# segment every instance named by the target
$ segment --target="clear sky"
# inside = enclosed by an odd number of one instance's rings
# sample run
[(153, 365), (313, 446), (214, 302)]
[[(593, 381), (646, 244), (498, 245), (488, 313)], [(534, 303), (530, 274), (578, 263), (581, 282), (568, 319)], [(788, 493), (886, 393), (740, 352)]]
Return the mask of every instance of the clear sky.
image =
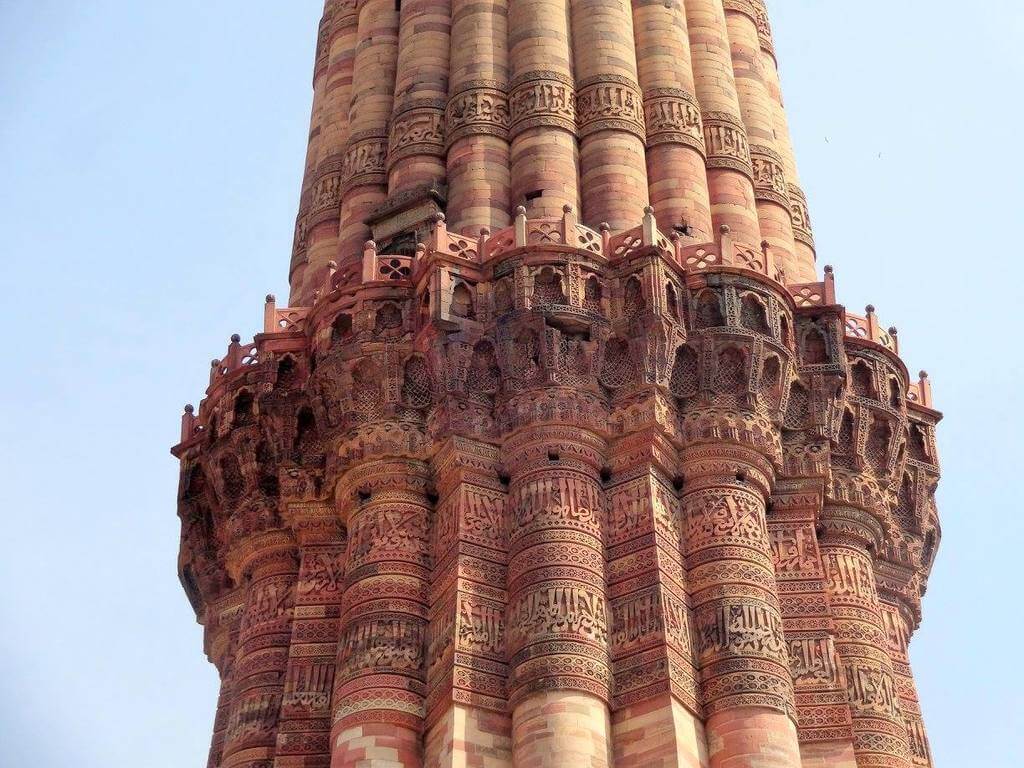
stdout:
[[(266, 292), (283, 297), (308, 124), (313, 53), (322, 0), (179, 0), (173, 4), (124, 0), (0, 0), (0, 279), (6, 308), (0, 458), (4, 492), (0, 561), (0, 765), (48, 768), (180, 768), (204, 765), (217, 689), (215, 672), (201, 654), (201, 633), (175, 576), (177, 464), (169, 455), (183, 402), (199, 400), (211, 357), (223, 355), (229, 334), (258, 331)], [(858, 313), (871, 301), (886, 325), (897, 325), (908, 366), (930, 371), (938, 404), (948, 415), (938, 431), (945, 478), (938, 491), (945, 535), (924, 605), (925, 621), (912, 645), (913, 661), (938, 767), (1019, 767), (1024, 683), (1018, 647), (1024, 625), (1019, 597), (1022, 553), (1020, 299), (1024, 285), (1022, 119), (1024, 4), (1017, 0), (966, 3), (947, 0), (770, 0), (785, 93), (802, 177), (814, 220), (821, 264), (835, 265), (840, 299)]]

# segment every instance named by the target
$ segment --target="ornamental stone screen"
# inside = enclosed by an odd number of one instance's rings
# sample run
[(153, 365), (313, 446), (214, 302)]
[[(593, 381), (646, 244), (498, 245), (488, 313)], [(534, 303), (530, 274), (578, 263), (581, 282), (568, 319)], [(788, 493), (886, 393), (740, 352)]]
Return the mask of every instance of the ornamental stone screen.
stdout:
[(837, 303), (833, 269), (818, 270), (806, 198), (799, 186), (765, 7), (754, 0), (328, 0), (319, 32), (310, 138), (290, 270), (289, 307), (267, 296), (264, 327), (251, 343), (234, 336), (224, 357), (214, 360), (201, 407), (185, 409), (180, 444), (180, 578), (205, 632), (205, 651), (222, 678), (209, 768), (629, 767), (804, 768), (932, 765), (907, 653), (938, 542), (936, 423), (928, 378), (908, 375), (894, 331)]

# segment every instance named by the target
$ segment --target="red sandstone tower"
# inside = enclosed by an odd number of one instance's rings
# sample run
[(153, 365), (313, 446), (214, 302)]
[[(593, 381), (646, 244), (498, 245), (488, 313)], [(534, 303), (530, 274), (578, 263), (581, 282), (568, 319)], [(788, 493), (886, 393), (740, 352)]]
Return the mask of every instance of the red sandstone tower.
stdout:
[(802, 768), (932, 765), (906, 652), (938, 541), (936, 422), (927, 378), (912, 381), (898, 354), (896, 332), (837, 304), (832, 269), (818, 277), (807, 207), (796, 173), (765, 9), (755, 0), (327, 0), (317, 51), (311, 133), (290, 273), (290, 308), (267, 298), (264, 331), (213, 363), (205, 400), (182, 418), (180, 578), (206, 632), (205, 650), (223, 679), (208, 766), (212, 768), (587, 767)]

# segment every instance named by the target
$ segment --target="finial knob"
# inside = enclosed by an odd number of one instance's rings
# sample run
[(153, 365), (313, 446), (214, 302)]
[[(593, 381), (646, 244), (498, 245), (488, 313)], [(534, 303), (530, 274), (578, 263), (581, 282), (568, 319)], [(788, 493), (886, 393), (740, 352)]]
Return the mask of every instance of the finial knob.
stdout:
[(875, 313), (875, 309), (874, 305), (868, 304), (866, 307), (866, 311), (869, 315)]
[(525, 216), (527, 212), (526, 207), (521, 205), (516, 207), (515, 212), (515, 216)]
[(573, 207), (569, 204), (564, 204), (562, 207), (563, 213), (567, 214), (571, 214), (573, 211)]
[(654, 212), (654, 207), (650, 205), (648, 205), (644, 207), (643, 211), (645, 215), (653, 215), (655, 211)]
[(276, 297), (272, 294), (267, 294), (265, 298), (265, 302), (268, 304), (273, 303), (276, 301)]
[(194, 413), (194, 406), (191, 404), (186, 404), (184, 407), (184, 411), (185, 413), (190, 415)]
[(731, 232), (731, 228), (727, 224), (722, 224), (719, 228), (720, 234), (725, 235), (729, 234)]
[(888, 328), (888, 333), (893, 336), (897, 336), (898, 334), (898, 330), (895, 326)]
[(611, 228), (609, 222), (601, 222), (599, 225), (599, 230), (602, 232), (608, 232)]
[(483, 226), (485, 227), (481, 227), (479, 234), (483, 237), (488, 237), (491, 235), (491, 231), (489, 227)]
[(327, 266), (329, 270), (337, 270), (338, 266), (337, 262), (336, 262), (332, 260), (327, 263)]
[(928, 379), (928, 372), (923, 370), (919, 372), (919, 378), (922, 379)]
[(238, 343), (242, 340), (239, 334), (235, 333), (230, 337), (232, 343)]
[(212, 368), (216, 368), (221, 365), (221, 361), (217, 359), (213, 359), (212, 361), (211, 359), (211, 366)]
[(760, 245), (762, 249), (767, 249), (770, 247), (770, 243), (766, 239), (761, 241)]
[(824, 273), (827, 274), (832, 274), (834, 270), (832, 266), (833, 265), (825, 265), (824, 268)]
[(372, 240), (367, 240), (364, 244), (364, 248), (376, 250), (376, 245), (375, 241), (371, 239)]
[(435, 213), (433, 217), (435, 223), (441, 223), (445, 221), (446, 217), (444, 213), (439, 211), (440, 212)]

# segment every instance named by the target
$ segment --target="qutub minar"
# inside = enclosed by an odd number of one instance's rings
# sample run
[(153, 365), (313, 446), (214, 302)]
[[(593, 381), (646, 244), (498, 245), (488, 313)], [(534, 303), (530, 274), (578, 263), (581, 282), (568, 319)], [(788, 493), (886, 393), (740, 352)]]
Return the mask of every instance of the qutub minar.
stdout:
[(765, 7), (756, 0), (327, 0), (316, 57), (312, 125), (291, 267), (289, 309), (267, 296), (264, 329), (251, 343), (234, 336), (198, 410), (186, 407), (180, 445), (181, 580), (205, 632), (205, 650), (222, 679), (209, 766), (220, 768), (562, 767), (862, 768), (932, 765), (907, 651), (939, 538), (934, 408), (925, 374), (912, 380), (898, 353), (896, 331), (838, 305), (831, 268), (818, 274), (805, 196), (799, 187)]

